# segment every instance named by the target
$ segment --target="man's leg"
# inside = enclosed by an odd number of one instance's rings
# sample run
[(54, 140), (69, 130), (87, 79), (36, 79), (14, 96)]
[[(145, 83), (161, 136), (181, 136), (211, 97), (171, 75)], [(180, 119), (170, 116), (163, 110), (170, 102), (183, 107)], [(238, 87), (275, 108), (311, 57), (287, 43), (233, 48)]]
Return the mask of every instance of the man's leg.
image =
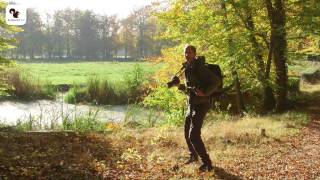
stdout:
[(191, 127), (189, 136), (192, 144), (195, 150), (200, 157), (204, 165), (210, 165), (211, 167), (211, 161), (209, 156), (206, 151), (204, 144), (201, 138), (201, 130), (203, 123), (204, 118), (209, 109), (210, 104), (208, 103), (201, 103), (203, 104), (194, 105), (194, 113), (192, 113), (191, 123)]
[(192, 109), (191, 105), (189, 103), (188, 108), (185, 118), (184, 131), (184, 133), (186, 141), (190, 154), (190, 158), (188, 162), (186, 163), (189, 163), (193, 161), (193, 160), (195, 161), (198, 157), (198, 156), (191, 142), (189, 134), (190, 134), (190, 130), (192, 115), (193, 110)]

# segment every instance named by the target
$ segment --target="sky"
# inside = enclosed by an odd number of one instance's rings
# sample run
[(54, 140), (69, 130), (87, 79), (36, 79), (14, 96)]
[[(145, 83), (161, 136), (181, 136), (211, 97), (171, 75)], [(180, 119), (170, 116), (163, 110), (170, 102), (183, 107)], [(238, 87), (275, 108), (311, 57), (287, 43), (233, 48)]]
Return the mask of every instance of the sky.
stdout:
[(77, 8), (83, 10), (92, 10), (98, 14), (107, 15), (112, 15), (117, 14), (120, 18), (124, 18), (130, 14), (134, 10), (143, 6), (148, 5), (158, 0), (4, 0), (10, 3), (10, 2), (22, 5), (28, 8), (36, 8), (34, 9), (42, 15), (40, 16), (46, 15), (46, 13), (53, 14), (54, 10), (64, 9), (69, 7), (73, 9)]

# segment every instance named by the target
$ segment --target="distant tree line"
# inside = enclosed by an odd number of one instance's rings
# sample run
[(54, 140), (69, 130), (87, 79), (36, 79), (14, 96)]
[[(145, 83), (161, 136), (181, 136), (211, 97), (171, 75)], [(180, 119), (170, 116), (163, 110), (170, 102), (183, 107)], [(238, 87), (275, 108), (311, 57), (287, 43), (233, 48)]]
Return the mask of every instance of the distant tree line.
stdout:
[(41, 19), (40, 14), (33, 9), (28, 9), (27, 16), (27, 23), (22, 27), (23, 31), (15, 34), (14, 36), (17, 41), (16, 48), (8, 52), (7, 56), (16, 59), (33, 59), (37, 58), (44, 59), (110, 59), (114, 58), (137, 59), (147, 57), (160, 55), (162, 49), (165, 44), (165, 40), (158, 40), (155, 38), (161, 31), (151, 14), (152, 10), (152, 6), (147, 6), (136, 10), (125, 19), (121, 19), (114, 15), (100, 15), (88, 10), (84, 11), (76, 9), (67, 9), (56, 11), (53, 15), (47, 14), (46, 20)]

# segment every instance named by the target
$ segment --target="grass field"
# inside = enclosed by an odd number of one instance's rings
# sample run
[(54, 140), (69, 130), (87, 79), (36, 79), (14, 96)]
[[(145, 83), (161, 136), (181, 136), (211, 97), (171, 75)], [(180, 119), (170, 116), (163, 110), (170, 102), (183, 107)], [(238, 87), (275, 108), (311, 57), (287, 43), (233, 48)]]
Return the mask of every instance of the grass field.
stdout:
[(289, 64), (288, 69), (289, 70), (288, 75), (301, 75), (301, 73), (312, 73), (317, 70), (320, 69), (320, 64), (319, 62), (303, 61), (296, 61), (293, 63)]
[(74, 82), (79, 83), (85, 83), (90, 76), (94, 76), (96, 75), (103, 78), (108, 78), (108, 80), (116, 82), (118, 81), (122, 81), (124, 75), (130, 72), (134, 69), (135, 65), (139, 65), (145, 73), (152, 73), (156, 71), (162, 65), (149, 62), (103, 62), (79, 62), (57, 63), (19, 63), (20, 68), (34, 76), (38, 77), (43, 80), (47, 80), (54, 84), (73, 84)]
[[(107, 78), (111, 81), (119, 81), (123, 80), (123, 76), (127, 73), (133, 70), (135, 65), (139, 65), (146, 73), (150, 73), (154, 72), (162, 66), (160, 64), (156, 64), (149, 62), (112, 62), (92, 61), (88, 62), (78, 61), (73, 62), (60, 63), (52, 62), (34, 62), (24, 63), (22, 62), (18, 63), (22, 69), (34, 76), (38, 77), (43, 80), (47, 80), (54, 84), (71, 84), (75, 82), (80, 83), (85, 83), (89, 77), (95, 75), (99, 76), (103, 78)], [(300, 61), (289, 65), (289, 74), (294, 75), (298, 75), (304, 72), (312, 72), (320, 68), (320, 64), (306, 61)]]

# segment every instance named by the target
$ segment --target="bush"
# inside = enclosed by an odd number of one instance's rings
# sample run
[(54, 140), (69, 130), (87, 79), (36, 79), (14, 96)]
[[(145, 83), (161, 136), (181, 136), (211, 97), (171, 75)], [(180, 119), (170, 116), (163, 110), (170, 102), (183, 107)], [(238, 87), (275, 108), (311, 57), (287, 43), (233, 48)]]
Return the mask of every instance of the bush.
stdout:
[(300, 78), (293, 77), (289, 77), (291, 78), (288, 78), (288, 98), (290, 105), (293, 105), (299, 102), (302, 102), (305, 97), (303, 97), (303, 96), (300, 92)]
[(300, 78), (295, 77), (292, 77), (288, 78), (288, 89), (289, 93), (299, 93), (300, 91)]
[(148, 90), (147, 85), (146, 87), (147, 81), (146, 74), (140, 66), (141, 65), (135, 65), (133, 70), (125, 75), (124, 78), (124, 82), (127, 88), (128, 98), (129, 96), (129, 102), (133, 102), (135, 103), (140, 101), (143, 99), (143, 95), (145, 95)]
[(181, 93), (177, 90), (173, 88), (171, 89), (167, 89), (169, 88), (162, 86), (160, 86), (155, 89), (144, 99), (143, 104), (147, 107), (155, 108), (159, 108), (165, 112), (166, 116), (166, 122), (162, 122), (171, 125), (180, 125), (183, 123), (185, 108), (185, 95)]
[(74, 104), (78, 102), (82, 102), (87, 100), (88, 99), (87, 94), (87, 89), (83, 87), (82, 87), (79, 85), (75, 84), (69, 91), (65, 97), (65, 99), (64, 97), (65, 102)]

